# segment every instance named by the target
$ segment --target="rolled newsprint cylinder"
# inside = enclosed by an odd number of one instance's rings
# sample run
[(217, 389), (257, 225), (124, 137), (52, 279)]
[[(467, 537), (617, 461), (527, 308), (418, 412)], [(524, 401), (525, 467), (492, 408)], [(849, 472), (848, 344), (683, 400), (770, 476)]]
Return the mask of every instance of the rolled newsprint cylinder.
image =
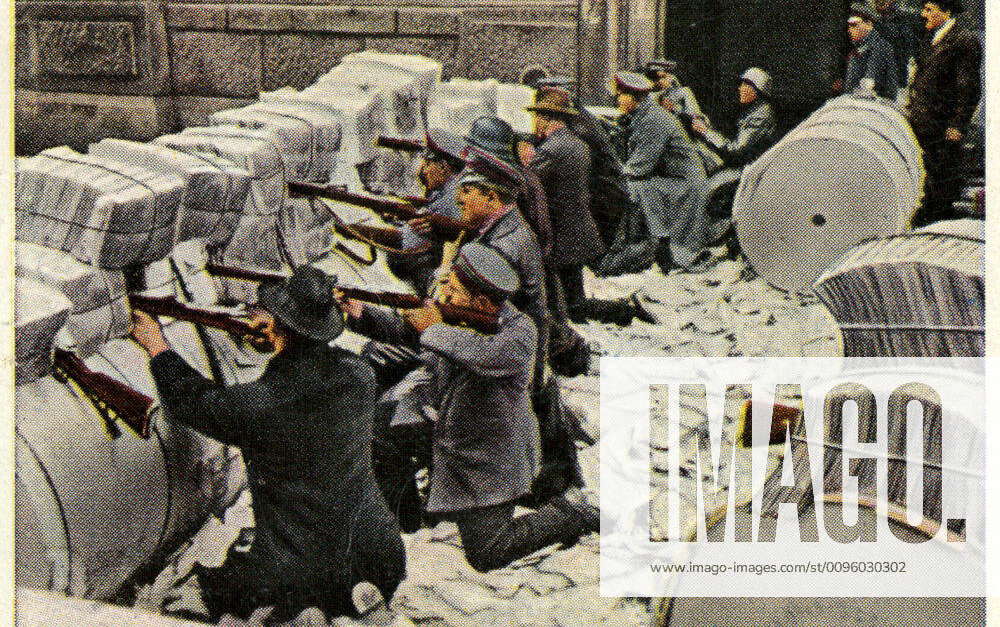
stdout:
[(968, 357), (983, 356), (985, 351), (984, 221), (966, 219), (940, 222), (914, 231), (864, 242), (851, 249), (819, 276), (813, 288), (840, 326), (844, 356), (961, 356)]
[(921, 198), (924, 174), (921, 154), (909, 126), (902, 114), (886, 101), (844, 96), (832, 99), (793, 130), (756, 161), (745, 168), (733, 203), (733, 216), (740, 245), (756, 272), (774, 287), (790, 291), (805, 291), (839, 256), (862, 241), (901, 233), (908, 228)]
[[(741, 627), (748, 624), (747, 617), (753, 616), (753, 625), (920, 625), (924, 627), (944, 627), (985, 624), (985, 599), (977, 597), (845, 597), (841, 594), (833, 597), (695, 597), (684, 589), (683, 575), (678, 575), (675, 597), (663, 600), (657, 610), (653, 624), (663, 627), (693, 627), (707, 625), (718, 627)], [(921, 550), (936, 550), (943, 572), (980, 566), (942, 541), (933, 540), (922, 543)], [(898, 510), (890, 513), (888, 524), (898, 536), (912, 542), (926, 540), (925, 531), (898, 519)], [(719, 541), (725, 538), (727, 518), (723, 518), (708, 529), (708, 538)], [(753, 516), (747, 506), (734, 511), (735, 525), (753, 525)], [(811, 526), (822, 528), (815, 506), (800, 513), (800, 518)], [(857, 508), (858, 520), (875, 524), (876, 512), (872, 507), (862, 505)], [(830, 499), (823, 507), (827, 510), (845, 510), (839, 515), (850, 521), (849, 507)], [(780, 593), (780, 587), (775, 587), (775, 593)]]

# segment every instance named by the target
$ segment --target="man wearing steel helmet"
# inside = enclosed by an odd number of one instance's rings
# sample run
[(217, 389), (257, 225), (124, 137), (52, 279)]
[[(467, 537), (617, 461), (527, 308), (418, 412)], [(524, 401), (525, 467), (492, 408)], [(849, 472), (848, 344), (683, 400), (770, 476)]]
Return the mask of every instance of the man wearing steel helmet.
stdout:
[(349, 352), (328, 346), (344, 329), (343, 317), (333, 298), (331, 277), (306, 265), (286, 280), (261, 284), (251, 323), (261, 332), (254, 348), (275, 353), (257, 381), (229, 386), (206, 379), (168, 346), (158, 322), (142, 312), (134, 312), (133, 338), (150, 354), (150, 367), (167, 415), (220, 442), (239, 447), (245, 460), (256, 528), (249, 552), (231, 551), (221, 568), (195, 568), (206, 606), (214, 621), (225, 613), (246, 617), (259, 608), (274, 605), (271, 620), (287, 620), (311, 606), (332, 617), (352, 612), (352, 588), (366, 581), (374, 583), (384, 598), (390, 598), (405, 573), (405, 554), (398, 528), (375, 481), (371, 460), (372, 412), (375, 401), (375, 381), (371, 366)]
[(738, 97), (741, 110), (736, 123), (736, 136), (730, 139), (711, 129), (704, 123), (699, 121), (692, 125), (693, 132), (702, 139), (709, 148), (717, 153), (723, 162), (723, 168), (713, 173), (706, 183), (703, 199), (706, 214), (711, 224), (707, 238), (709, 242), (720, 241), (730, 230), (730, 216), (732, 200), (744, 166), (755, 160), (775, 143), (777, 128), (774, 110), (769, 101), (771, 86), (771, 77), (761, 68), (750, 68), (741, 75), (738, 90)]

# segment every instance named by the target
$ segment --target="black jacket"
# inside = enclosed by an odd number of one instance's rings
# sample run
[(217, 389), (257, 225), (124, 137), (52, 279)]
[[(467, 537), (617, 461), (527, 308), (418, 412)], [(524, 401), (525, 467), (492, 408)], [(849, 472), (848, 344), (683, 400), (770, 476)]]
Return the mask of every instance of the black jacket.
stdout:
[(388, 558), (399, 559), (399, 530), (375, 482), (371, 461), (372, 413), (377, 398), (374, 374), (369, 364), (351, 353), (319, 344), (309, 344), (285, 349), (271, 360), (256, 382), (224, 386), (205, 378), (171, 350), (152, 358), (150, 367), (168, 416), (190, 426), (209, 437), (240, 448), (246, 465), (256, 528), (248, 559), (261, 587), (294, 588), (339, 578), (361, 551), (387, 551)]

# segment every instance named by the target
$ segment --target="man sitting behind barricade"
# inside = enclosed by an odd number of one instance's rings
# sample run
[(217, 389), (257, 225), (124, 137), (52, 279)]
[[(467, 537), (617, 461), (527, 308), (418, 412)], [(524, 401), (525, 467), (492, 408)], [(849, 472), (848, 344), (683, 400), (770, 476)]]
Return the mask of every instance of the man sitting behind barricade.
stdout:
[(649, 97), (653, 84), (643, 76), (632, 72), (618, 72), (612, 77), (611, 86), (619, 108), (626, 120), (627, 156), (624, 172), (628, 179), (630, 195), (642, 212), (649, 237), (657, 242), (655, 260), (664, 273), (676, 266), (687, 269), (695, 267), (703, 251), (705, 223), (701, 197), (705, 182), (705, 172), (701, 160), (677, 117), (670, 114)]
[(653, 96), (661, 105), (680, 116), (684, 119), (685, 124), (689, 124), (693, 119), (707, 119), (702, 111), (695, 95), (689, 87), (682, 85), (676, 74), (678, 62), (660, 58), (649, 62), (643, 67), (643, 72), (648, 79), (654, 83), (654, 92)]
[(772, 79), (767, 72), (759, 68), (750, 68), (741, 75), (737, 91), (741, 110), (736, 122), (736, 134), (732, 140), (698, 121), (691, 127), (723, 160), (724, 168), (712, 174), (708, 181), (704, 196), (705, 212), (713, 223), (709, 230), (708, 242), (717, 240), (729, 230), (732, 201), (743, 167), (757, 159), (775, 143), (777, 131), (775, 112), (769, 100), (772, 88)]
[(286, 280), (261, 284), (251, 322), (261, 333), (250, 342), (258, 351), (275, 353), (256, 382), (226, 386), (203, 377), (168, 346), (158, 322), (142, 312), (134, 312), (133, 338), (150, 354), (150, 367), (167, 415), (220, 442), (239, 447), (245, 460), (256, 528), (248, 552), (232, 548), (220, 568), (195, 567), (205, 605), (214, 621), (225, 613), (246, 617), (257, 608), (275, 606), (270, 620), (286, 620), (311, 607), (333, 616), (363, 612), (365, 608), (352, 609), (352, 590), (374, 593), (368, 581), (389, 599), (405, 574), (405, 552), (397, 525), (380, 492), (371, 467), (372, 414), (377, 392), (371, 367), (351, 353), (327, 345), (345, 328), (342, 315), (333, 298), (331, 279), (321, 271), (305, 265)]
[[(515, 503), (529, 492), (540, 467), (540, 433), (530, 398), (536, 350), (536, 330), (532, 320), (509, 304), (508, 299), (520, 286), (518, 273), (499, 250), (480, 242), (463, 245), (438, 295), (445, 301), (497, 314), (500, 326), (494, 335), (445, 324), (435, 304), (401, 313), (344, 299), (351, 329), (390, 342), (417, 342), (423, 350), (423, 366), (403, 382), (411, 384), (391, 411), (387, 426), (375, 443), (376, 472), (383, 490), (392, 501), (412, 492), (413, 468), (411, 457), (424, 457), (414, 430), (429, 434), (432, 470), (426, 508), (429, 514), (457, 522), (468, 563), (481, 572), (498, 568), (553, 543), (573, 543), (581, 534), (599, 531), (598, 513), (576, 488), (550, 499), (535, 512), (514, 518)], [(407, 437), (398, 437), (391, 428), (408, 428)]]

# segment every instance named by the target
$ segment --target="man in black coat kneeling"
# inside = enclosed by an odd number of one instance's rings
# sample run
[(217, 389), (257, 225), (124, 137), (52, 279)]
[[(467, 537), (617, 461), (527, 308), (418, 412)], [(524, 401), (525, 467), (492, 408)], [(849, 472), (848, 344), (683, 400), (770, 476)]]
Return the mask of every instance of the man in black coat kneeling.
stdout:
[(196, 567), (205, 604), (214, 620), (227, 613), (245, 618), (260, 607), (274, 606), (270, 620), (284, 621), (311, 607), (331, 616), (364, 612), (390, 598), (405, 574), (405, 549), (397, 526), (374, 479), (371, 460), (372, 412), (377, 397), (374, 373), (368, 363), (349, 352), (328, 346), (344, 329), (343, 317), (333, 298), (331, 276), (306, 265), (286, 280), (261, 284), (250, 321), (261, 332), (251, 342), (259, 351), (275, 353), (260, 378), (252, 383), (226, 385), (206, 379), (170, 348), (157, 321), (142, 312), (134, 312), (133, 338), (151, 355), (150, 367), (167, 415), (218, 441), (239, 447), (245, 459), (256, 527), (252, 544), (247, 552), (231, 550), (221, 568)]

